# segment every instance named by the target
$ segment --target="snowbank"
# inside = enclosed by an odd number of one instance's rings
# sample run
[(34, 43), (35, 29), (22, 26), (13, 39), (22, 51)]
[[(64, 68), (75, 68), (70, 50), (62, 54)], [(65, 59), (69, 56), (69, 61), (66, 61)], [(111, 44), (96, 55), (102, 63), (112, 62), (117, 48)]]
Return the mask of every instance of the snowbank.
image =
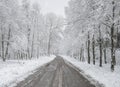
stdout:
[(119, 75), (120, 71), (120, 66), (116, 66), (116, 68), (114, 72), (111, 72), (110, 67), (110, 65), (109, 64), (105, 65), (104, 64), (102, 68), (98, 66), (98, 64), (94, 66), (95, 65), (90, 64), (92, 65), (90, 65), (85, 62), (79, 62), (79, 61), (69, 57), (65, 56), (62, 57), (67, 60), (71, 63), (77, 67), (78, 67), (81, 71), (82, 69), (85, 74), (90, 76), (94, 79), (105, 85), (105, 87), (120, 87), (120, 73)]
[(53, 60), (55, 57), (56, 56), (52, 56), (50, 57), (40, 57), (39, 59), (29, 60), (18, 60), (20, 61), (16, 60), (11, 60), (4, 62), (3, 63), (0, 59), (0, 87), (8, 87), (15, 82), (18, 82), (22, 80), (28, 76), (29, 75), (33, 73), (33, 71), (34, 71), (38, 68), (44, 64), (49, 62)]

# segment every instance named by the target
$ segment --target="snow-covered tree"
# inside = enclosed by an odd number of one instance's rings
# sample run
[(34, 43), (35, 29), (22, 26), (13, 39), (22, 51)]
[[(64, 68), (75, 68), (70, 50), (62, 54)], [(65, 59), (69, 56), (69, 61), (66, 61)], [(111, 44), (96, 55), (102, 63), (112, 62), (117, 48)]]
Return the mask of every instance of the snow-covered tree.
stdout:
[[(112, 70), (114, 70), (115, 60), (115, 52), (117, 41), (118, 36), (115, 36), (118, 34), (119, 30), (118, 31), (119, 25), (119, 0), (80, 0), (70, 0), (69, 3), (68, 7), (65, 8), (67, 25), (65, 31), (66, 37), (65, 42), (65, 46), (67, 45), (66, 53), (77, 57), (80, 58), (81, 52), (87, 57), (84, 58), (87, 58), (89, 64), (93, 59), (93, 64), (95, 64), (96, 59), (99, 58), (100, 67), (102, 67), (103, 59), (104, 56), (104, 63), (107, 63), (107, 59), (110, 60), (105, 56), (109, 56), (107, 54), (107, 49), (112, 48), (111, 51), (111, 56), (112, 60), (111, 65)], [(80, 50), (84, 48), (84, 52), (80, 51)]]
[(63, 27), (64, 19), (61, 17), (59, 17), (52, 13), (50, 13), (46, 15), (45, 20), (46, 20), (45, 23), (46, 24), (46, 28), (48, 31), (47, 30), (48, 36), (48, 55), (50, 55), (52, 53), (56, 53), (58, 51), (58, 47), (57, 46), (60, 42), (58, 41), (61, 41), (61, 34)]

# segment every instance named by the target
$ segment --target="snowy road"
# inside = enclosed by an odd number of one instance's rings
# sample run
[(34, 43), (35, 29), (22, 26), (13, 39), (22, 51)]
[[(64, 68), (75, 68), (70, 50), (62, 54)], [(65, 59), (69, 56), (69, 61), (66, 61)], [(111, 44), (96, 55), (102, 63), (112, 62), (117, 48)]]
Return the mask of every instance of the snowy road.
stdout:
[(66, 63), (64, 61), (61, 57), (56, 57), (55, 60), (54, 59), (51, 63), (47, 64), (39, 69), (32, 75), (30, 76), (26, 79), (18, 84), (17, 85), (16, 87), (95, 87), (94, 85), (90, 84), (90, 82), (81, 75), (80, 74), (79, 72), (78, 72), (73, 68)]

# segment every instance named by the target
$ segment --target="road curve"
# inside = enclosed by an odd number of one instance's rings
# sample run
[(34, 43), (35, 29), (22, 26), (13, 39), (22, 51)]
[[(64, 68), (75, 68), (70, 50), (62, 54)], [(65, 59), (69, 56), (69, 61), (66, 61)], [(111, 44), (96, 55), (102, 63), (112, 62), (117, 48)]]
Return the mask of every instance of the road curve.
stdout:
[(57, 56), (53, 61), (49, 63), (44, 66), (40, 67), (35, 73), (27, 78), (23, 81), (19, 83), (18, 83), (16, 87), (96, 87), (92, 84), (77, 71), (73, 68), (64, 62), (63, 58), (59, 56)]

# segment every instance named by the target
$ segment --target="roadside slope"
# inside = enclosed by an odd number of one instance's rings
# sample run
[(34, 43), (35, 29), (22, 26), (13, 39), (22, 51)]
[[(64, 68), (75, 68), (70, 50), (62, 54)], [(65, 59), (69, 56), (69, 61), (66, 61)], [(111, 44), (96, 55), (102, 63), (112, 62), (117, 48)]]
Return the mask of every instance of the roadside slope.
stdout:
[(109, 63), (108, 65), (103, 65), (102, 69), (97, 63), (95, 66), (91, 64), (92, 65), (90, 65), (85, 62), (81, 62), (77, 60), (67, 56), (62, 56), (63, 58), (71, 63), (81, 70), (83, 71), (81, 71), (84, 75), (85, 76), (93, 78), (93, 80), (95, 80), (99, 82), (100, 83), (105, 85), (105, 87), (120, 87), (120, 78), (119, 80), (120, 76), (120, 73), (119, 75), (120, 70), (120, 66), (116, 66), (116, 70), (113, 72), (111, 72)]
[(9, 87), (11, 84), (16, 83), (22, 80), (31, 74), (34, 73), (35, 70), (41, 66), (51, 61), (56, 57), (54, 56), (50, 56), (52, 57), (40, 57), (39, 59), (29, 60), (9, 60), (5, 62), (2, 62), (0, 59), (0, 87)]

